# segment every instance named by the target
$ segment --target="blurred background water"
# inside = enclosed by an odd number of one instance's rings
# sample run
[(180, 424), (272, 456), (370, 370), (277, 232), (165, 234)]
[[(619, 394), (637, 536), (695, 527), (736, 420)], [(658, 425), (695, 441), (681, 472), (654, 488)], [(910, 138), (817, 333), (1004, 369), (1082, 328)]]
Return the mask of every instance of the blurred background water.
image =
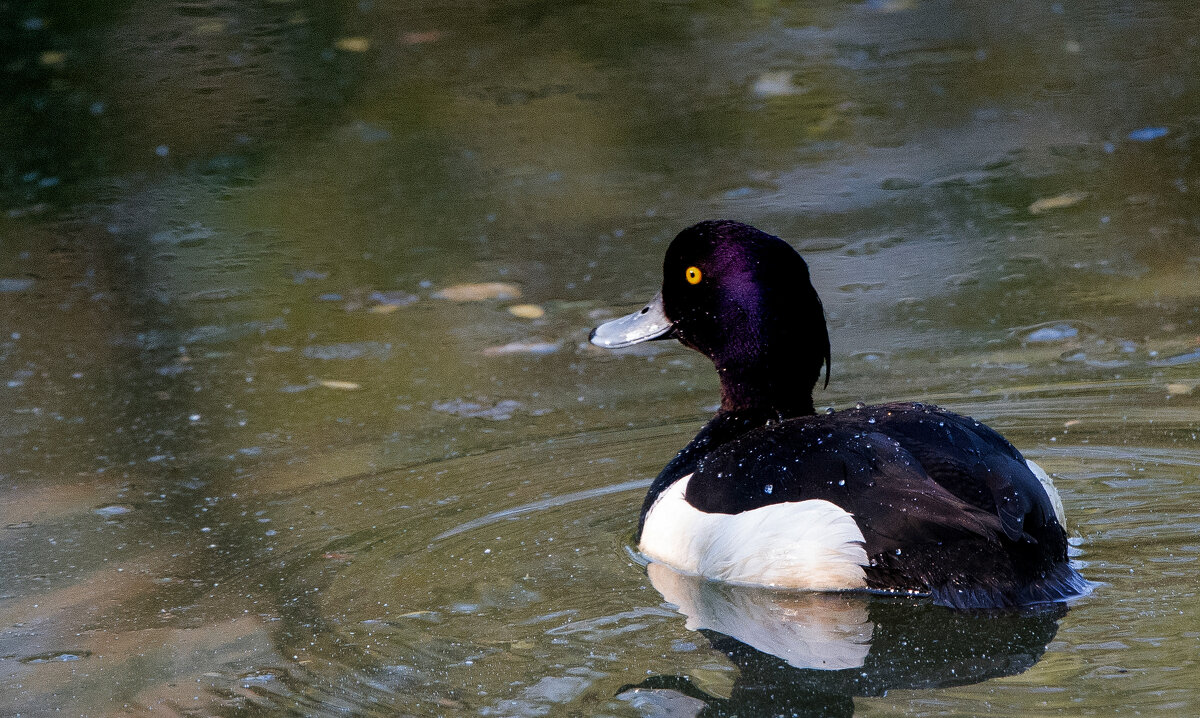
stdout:
[[(277, 0), (0, 2), (0, 693), (6, 713), (106, 715), (980, 715), (1198, 714), (1200, 519), (1200, 9), (1191, 0), (975, 3), (899, 0), (858, 2), (406, 3)], [(1100, 587), (1064, 615), (958, 616), (925, 606), (864, 599), (725, 595), (646, 573), (627, 549), (645, 484), (715, 409), (717, 384), (704, 358), (667, 343), (607, 354), (586, 345), (587, 328), (652, 296), (666, 244), (682, 226), (716, 216), (741, 219), (790, 240), (808, 259), (832, 327), (833, 375), (817, 406), (923, 398), (989, 422), (1057, 477), (1080, 567)], [(730, 620), (758, 613), (797, 630), (813, 659), (737, 633)]]

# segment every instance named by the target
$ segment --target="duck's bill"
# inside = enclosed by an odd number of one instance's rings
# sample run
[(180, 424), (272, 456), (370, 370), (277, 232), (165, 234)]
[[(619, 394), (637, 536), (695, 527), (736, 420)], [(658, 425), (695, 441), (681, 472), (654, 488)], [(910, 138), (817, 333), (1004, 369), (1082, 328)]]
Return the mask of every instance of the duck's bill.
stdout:
[(669, 338), (673, 325), (664, 313), (661, 293), (659, 293), (643, 308), (626, 316), (602, 324), (591, 331), (589, 339), (592, 344), (606, 348), (619, 348), (651, 340)]

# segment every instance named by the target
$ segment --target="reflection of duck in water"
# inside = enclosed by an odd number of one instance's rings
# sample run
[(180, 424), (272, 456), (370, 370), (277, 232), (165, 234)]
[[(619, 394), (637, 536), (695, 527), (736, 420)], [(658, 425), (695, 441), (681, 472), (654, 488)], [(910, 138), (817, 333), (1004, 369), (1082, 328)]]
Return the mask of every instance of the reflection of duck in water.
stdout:
[(1068, 562), (1061, 503), (1046, 474), (994, 431), (968, 418), (923, 404), (886, 404), (815, 416), (812, 393), (823, 364), (828, 372), (830, 350), (823, 310), (802, 258), (784, 241), (734, 221), (703, 222), (680, 232), (666, 251), (662, 291), (646, 308), (593, 330), (592, 343), (615, 348), (653, 339), (674, 338), (712, 358), (721, 380), (721, 410), (662, 471), (649, 490), (639, 520), (639, 549), (651, 559), (689, 573), (738, 584), (826, 590), (870, 589), (931, 595), (936, 603), (959, 607), (1002, 607), (1058, 600), (1078, 594), (1087, 584)]
[(869, 620), (866, 601), (859, 595), (787, 591), (722, 584), (677, 572), (661, 563), (648, 565), (648, 573), (654, 587), (687, 618), (687, 629), (713, 631), (733, 637), (759, 651), (776, 656), (796, 668), (826, 670), (857, 668), (862, 665), (870, 649), (873, 625)]
[(687, 617), (687, 627), (705, 634), (712, 647), (726, 654), (740, 670), (729, 698), (709, 695), (683, 676), (656, 676), (620, 690), (618, 696), (648, 712), (670, 706), (670, 715), (752, 715), (853, 716), (853, 696), (879, 696), (892, 689), (923, 689), (965, 685), (1025, 671), (1038, 661), (1057, 631), (1057, 621), (1067, 611), (1063, 604), (1047, 604), (1031, 609), (979, 612), (962, 612), (911, 600), (862, 594), (825, 594), (782, 591), (722, 584), (676, 572), (661, 564), (648, 566), (652, 584)]

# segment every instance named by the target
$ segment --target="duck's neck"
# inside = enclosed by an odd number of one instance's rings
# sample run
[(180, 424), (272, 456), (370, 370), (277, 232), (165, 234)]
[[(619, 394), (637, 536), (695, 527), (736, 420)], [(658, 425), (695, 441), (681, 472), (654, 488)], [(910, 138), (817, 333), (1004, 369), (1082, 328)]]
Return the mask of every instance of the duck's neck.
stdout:
[(796, 366), (771, 367), (764, 362), (721, 362), (716, 365), (721, 387), (721, 412), (751, 410), (761, 410), (776, 414), (781, 418), (815, 414), (812, 396), (814, 380)]

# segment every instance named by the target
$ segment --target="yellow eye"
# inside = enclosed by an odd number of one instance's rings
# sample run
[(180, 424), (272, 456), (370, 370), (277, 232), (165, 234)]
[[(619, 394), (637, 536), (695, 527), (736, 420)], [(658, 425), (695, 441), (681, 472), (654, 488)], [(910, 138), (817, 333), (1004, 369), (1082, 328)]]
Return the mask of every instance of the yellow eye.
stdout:
[(702, 278), (702, 273), (700, 269), (692, 265), (685, 270), (685, 278), (688, 283), (694, 285), (699, 283)]

